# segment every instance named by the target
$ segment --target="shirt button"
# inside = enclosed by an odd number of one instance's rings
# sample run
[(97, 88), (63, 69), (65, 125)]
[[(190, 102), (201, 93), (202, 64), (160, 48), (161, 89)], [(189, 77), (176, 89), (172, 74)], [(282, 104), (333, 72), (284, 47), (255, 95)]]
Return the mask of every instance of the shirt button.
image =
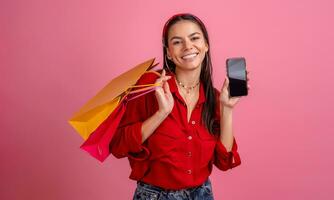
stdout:
[(192, 156), (192, 152), (189, 151), (187, 154), (188, 157), (191, 157)]
[(192, 173), (192, 170), (187, 170), (187, 173), (190, 174)]
[(192, 136), (188, 136), (188, 140), (192, 140)]
[(194, 121), (190, 122), (194, 125), (196, 122)]

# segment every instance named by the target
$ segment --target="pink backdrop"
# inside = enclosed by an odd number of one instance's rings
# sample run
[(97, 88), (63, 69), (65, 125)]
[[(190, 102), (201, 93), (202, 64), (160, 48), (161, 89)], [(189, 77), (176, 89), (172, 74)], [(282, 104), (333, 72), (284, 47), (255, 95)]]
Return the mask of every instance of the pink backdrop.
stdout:
[(1, 130), (0, 199), (75, 200), (92, 200), (131, 199), (136, 183), (128, 179), (130, 169), (126, 159), (117, 160), (110, 156), (103, 165), (78, 148), (84, 140), (66, 123), (70, 116), (111, 79), (136, 64), (152, 57), (161, 62), (161, 33), (164, 22), (172, 15), (179, 12), (191, 12), (203, 20), (209, 31), (214, 68), (214, 85), (220, 89), (225, 75), (225, 58), (235, 56), (246, 56), (251, 82), (252, 88), (248, 97), (241, 99), (234, 112), (234, 128), (243, 165), (224, 173), (215, 168), (211, 178), (216, 199), (242, 200), (247, 199), (273, 200), (284, 199), (332, 199), (334, 194), (332, 187), (334, 176), (332, 170), (334, 166), (333, 149), (333, 86), (334, 60), (333, 1), (317, 0), (291, 1), (287, 0), (275, 1), (262, 0), (246, 1), (188, 1), (172, 0), (166, 1), (148, 0), (144, 1), (32, 0), (1, 0), (0, 5), (0, 94)]

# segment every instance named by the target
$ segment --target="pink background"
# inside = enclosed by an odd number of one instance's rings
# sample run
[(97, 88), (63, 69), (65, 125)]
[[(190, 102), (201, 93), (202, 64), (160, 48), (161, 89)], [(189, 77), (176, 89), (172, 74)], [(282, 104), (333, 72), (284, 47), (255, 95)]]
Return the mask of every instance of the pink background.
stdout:
[(273, 200), (284, 199), (332, 199), (334, 195), (333, 188), (334, 147), (333, 112), (334, 60), (333, 1), (328, 0), (280, 1), (256, 0), (212, 1), (148, 0), (144, 1), (76, 0), (1, 0), (0, 5), (0, 109), (1, 115), (0, 124), (2, 131), (0, 142), (1, 153), (0, 162), (0, 199), (69, 200), (73, 199), (90, 200), (131, 199), (135, 188), (135, 182), (128, 179), (130, 169), (126, 159), (117, 160), (111, 156), (102, 164), (78, 148), (84, 140), (66, 123), (71, 115), (111, 79), (136, 64), (153, 57), (162, 62), (161, 32), (163, 25), (170, 16), (179, 12), (191, 12), (203, 20), (209, 31), (214, 68), (214, 84), (220, 90), (225, 73), (225, 59), (234, 56), (246, 56), (251, 82), (250, 96), (241, 99), (234, 112), (234, 134), (238, 141), (242, 165), (232, 170), (223, 172), (215, 168), (211, 178), (216, 199), (242, 200), (247, 199)]

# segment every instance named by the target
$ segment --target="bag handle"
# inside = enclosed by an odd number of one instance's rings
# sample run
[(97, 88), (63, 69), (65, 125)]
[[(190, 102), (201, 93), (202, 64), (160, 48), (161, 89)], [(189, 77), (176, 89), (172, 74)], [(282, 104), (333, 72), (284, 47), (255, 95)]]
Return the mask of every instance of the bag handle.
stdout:
[[(152, 83), (154, 84), (150, 84), (136, 85), (131, 86), (128, 88), (134, 88), (145, 87), (152, 86), (156, 86), (159, 84)], [(161, 74), (155, 71), (151, 70), (149, 71), (144, 72), (147, 73), (153, 73), (159, 76), (160, 78), (161, 76)]]
[[(125, 92), (124, 96), (122, 97), (120, 101), (123, 101), (121, 100), (126, 99), (128, 101), (135, 99), (146, 94), (155, 90), (156, 88), (160, 86), (160, 83), (155, 83), (151, 84), (147, 84), (137, 85), (130, 86), (128, 90), (126, 91)], [(155, 71), (151, 70), (144, 72), (147, 73), (153, 73), (161, 77), (161, 74)], [(141, 93), (130, 98), (128, 98), (129, 93), (130, 94), (134, 94), (137, 93)], [(136, 89), (134, 88), (142, 88), (140, 89)], [(130, 92), (130, 89), (135, 89), (135, 90), (131, 90)]]

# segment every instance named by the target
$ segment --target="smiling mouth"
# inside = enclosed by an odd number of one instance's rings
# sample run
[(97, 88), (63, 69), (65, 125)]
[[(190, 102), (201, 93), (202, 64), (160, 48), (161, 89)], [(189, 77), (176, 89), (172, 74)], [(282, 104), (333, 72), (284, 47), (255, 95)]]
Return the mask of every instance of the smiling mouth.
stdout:
[(188, 54), (184, 56), (180, 57), (184, 60), (187, 60), (195, 58), (199, 53), (191, 53), (193, 54)]

